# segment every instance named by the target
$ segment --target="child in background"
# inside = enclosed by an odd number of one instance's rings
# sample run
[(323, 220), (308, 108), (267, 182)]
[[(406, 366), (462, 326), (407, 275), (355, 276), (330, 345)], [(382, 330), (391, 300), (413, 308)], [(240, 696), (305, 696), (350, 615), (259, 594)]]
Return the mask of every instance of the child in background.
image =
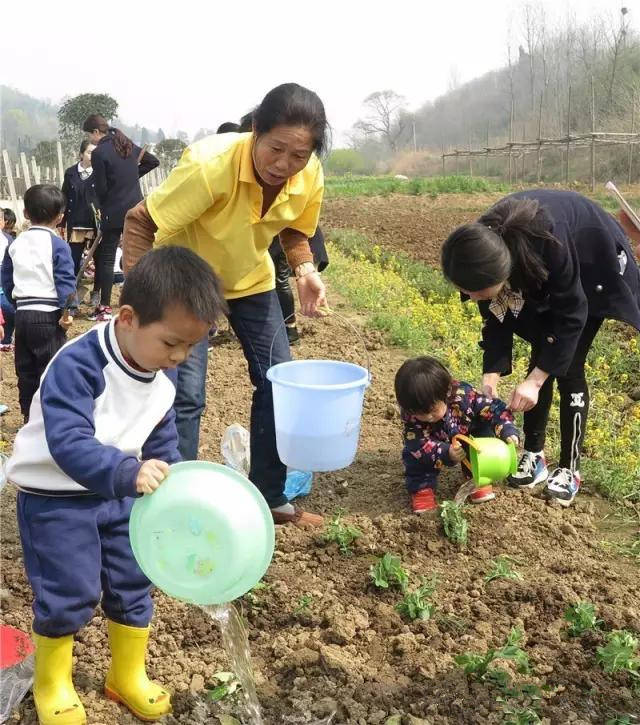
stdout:
[(14, 212), (11, 208), (4, 208), (2, 210), (4, 217), (4, 234), (11, 238), (9, 241), (11, 241), (16, 238), (16, 233), (15, 229), (16, 223), (16, 216)]
[[(395, 391), (404, 424), (404, 446), (402, 456), (405, 469), (406, 484), (412, 500), (412, 509), (416, 514), (436, 509), (435, 491), (440, 470), (445, 466), (450, 467), (462, 462), (467, 452), (460, 443), (451, 441), (455, 435), (495, 436), (506, 442), (519, 443), (520, 434), (513, 422), (513, 416), (501, 400), (488, 397), (474, 389), (470, 384), (452, 379), (451, 375), (439, 361), (430, 357), (419, 357), (406, 360), (395, 375)], [(493, 499), (495, 495), (490, 485), (475, 490), (471, 495), (472, 503), (479, 503)], [(468, 469), (463, 466), (462, 471), (468, 476)]]
[(104, 693), (143, 720), (156, 720), (171, 710), (169, 693), (146, 676), (145, 659), (152, 613), (151, 585), (136, 563), (129, 541), (129, 515), (136, 496), (153, 493), (166, 477), (170, 463), (180, 460), (173, 407), (178, 366), (226, 308), (219, 282), (210, 266), (193, 252), (182, 247), (164, 247), (147, 253), (128, 275), (121, 293), (119, 316), (70, 341), (52, 360), (33, 399), (30, 421), (16, 436), (14, 451), (6, 467), (7, 479), (19, 488), (17, 510), (26, 571), (34, 593), (33, 635), (36, 647), (33, 693), (41, 725), (86, 723), (85, 712), (72, 683), (73, 636), (92, 618), (99, 601), (106, 616), (112, 658)]
[[(15, 319), (15, 309), (12, 304), (8, 301), (4, 293), (0, 281), (0, 309), (4, 318), (4, 331), (0, 338), (0, 351), (7, 352), (12, 352), (14, 348), (12, 343)], [(9, 212), (12, 216), (15, 225), (15, 216), (10, 209), (4, 209), (0, 208), (0, 280), (1, 274), (2, 262), (8, 246), (14, 239), (6, 230), (8, 217), (10, 219)]]
[(52, 185), (41, 184), (30, 187), (24, 194), (25, 215), (32, 225), (9, 245), (3, 259), (1, 277), (4, 295), (16, 306), (15, 327), (15, 368), (17, 376), (20, 407), (26, 423), (28, 419), (31, 402), (47, 364), (66, 340), (66, 331), (72, 323), (72, 318), (63, 319), (62, 310), (67, 300), (76, 290), (73, 261), (69, 247), (54, 231), (62, 219), (65, 201), (61, 190)]
[[(2, 310), (0, 307), (0, 337), (4, 337), (4, 330), (3, 326), (5, 322), (3, 316)], [(1, 402), (0, 403), (0, 415), (2, 415), (8, 411), (9, 409), (7, 405)], [(0, 366), (0, 384), (2, 381), (2, 370)], [(2, 458), (0, 455), (0, 464)], [(0, 389), (2, 389), (2, 386), (0, 386)]]

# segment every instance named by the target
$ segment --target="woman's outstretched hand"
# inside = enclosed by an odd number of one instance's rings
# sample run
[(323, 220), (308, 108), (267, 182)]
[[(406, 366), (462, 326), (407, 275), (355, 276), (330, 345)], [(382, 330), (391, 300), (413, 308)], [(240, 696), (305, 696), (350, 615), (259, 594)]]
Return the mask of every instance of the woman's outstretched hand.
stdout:
[(303, 315), (310, 317), (320, 317), (327, 313), (318, 308), (327, 307), (326, 294), (326, 288), (320, 276), (317, 272), (312, 272), (297, 278), (297, 287), (300, 304), (300, 309)]

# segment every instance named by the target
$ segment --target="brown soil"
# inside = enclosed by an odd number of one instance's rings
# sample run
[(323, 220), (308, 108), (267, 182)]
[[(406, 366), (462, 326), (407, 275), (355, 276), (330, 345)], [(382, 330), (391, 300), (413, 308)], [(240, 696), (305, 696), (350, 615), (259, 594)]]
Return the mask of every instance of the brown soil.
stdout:
[[(446, 540), (436, 516), (410, 514), (399, 458), (401, 439), (393, 398), (393, 376), (404, 355), (383, 345), (378, 333), (363, 331), (372, 361), (373, 383), (367, 394), (360, 447), (356, 462), (347, 470), (318, 475), (305, 507), (329, 516), (340, 507), (350, 512), (347, 520), (362, 531), (351, 556), (344, 556), (316, 532), (278, 526), (276, 554), (265, 579), (269, 586), (254, 593), (254, 602), (243, 600), (259, 694), (268, 724), (309, 723), (337, 711), (333, 723), (365, 725), (383, 723), (391, 715), (403, 713), (403, 723), (498, 723), (504, 720), (497, 687), (472, 681), (453, 662), (454, 655), (501, 646), (512, 626), (522, 627), (533, 671), (514, 679), (547, 687), (539, 711), (547, 723), (602, 723), (615, 712), (640, 714), (640, 698), (628, 674), (604, 675), (594, 659), (602, 634), (569, 639), (562, 616), (567, 605), (583, 599), (595, 603), (605, 631), (623, 627), (640, 633), (640, 587), (637, 568), (624, 559), (604, 551), (598, 542), (610, 534), (599, 529), (608, 506), (587, 488), (568, 511), (547, 504), (541, 497), (500, 488), (496, 501), (469, 509), (470, 533), (468, 549), (461, 551)], [(210, 723), (224, 707), (207, 701), (204, 689), (211, 686), (214, 672), (230, 669), (215, 627), (200, 610), (157, 593), (148, 670), (173, 692), (174, 714), (164, 719), (168, 723)], [(248, 426), (250, 391), (244, 359), (234, 338), (224, 333), (211, 355), (208, 379), (208, 406), (202, 429), (201, 457), (220, 461), (219, 444), (224, 427), (236, 421)], [(100, 613), (77, 635), (75, 681), (92, 723), (134, 723), (135, 719), (100, 693), (108, 663), (105, 624)], [(398, 593), (374, 590), (369, 583), (369, 566), (386, 551), (400, 555), (416, 586), (422, 576), (437, 574), (436, 612), (430, 621), (407, 622), (394, 609)], [(2, 551), (2, 622), (29, 631), (31, 593), (24, 574), (15, 520), (15, 494), (8, 486), (1, 495)], [(363, 355), (353, 333), (335, 320), (302, 323), (303, 339), (295, 354), (298, 358), (329, 357), (360, 361)], [(446, 216), (446, 210), (430, 209), (427, 199), (359, 200), (349, 213), (353, 222), (358, 204), (382, 219), (381, 208), (410, 219), (410, 201), (419, 206), (418, 219), (401, 232), (414, 240), (424, 227), (422, 213)], [(11, 440), (19, 423), (11, 355), (2, 353), (5, 380), (2, 397), (12, 408), (2, 419), (5, 439)], [(503, 553), (513, 556), (524, 580), (483, 582), (492, 559)], [(28, 696), (11, 722), (36, 723), (32, 697)], [(448, 471), (438, 497), (451, 498), (460, 482), (457, 471)], [(309, 608), (297, 612), (300, 598), (310, 594)], [(332, 202), (328, 217), (335, 226), (337, 204)]]
[(417, 259), (424, 260), (435, 265), (439, 264), (439, 252), (442, 242), (456, 226), (474, 220), (486, 209), (501, 198), (503, 194), (478, 194), (474, 195), (456, 194), (442, 195), (433, 199), (428, 196), (413, 196), (396, 194), (387, 196), (327, 199), (323, 206), (323, 224), (328, 228), (357, 230), (385, 248), (404, 251)]

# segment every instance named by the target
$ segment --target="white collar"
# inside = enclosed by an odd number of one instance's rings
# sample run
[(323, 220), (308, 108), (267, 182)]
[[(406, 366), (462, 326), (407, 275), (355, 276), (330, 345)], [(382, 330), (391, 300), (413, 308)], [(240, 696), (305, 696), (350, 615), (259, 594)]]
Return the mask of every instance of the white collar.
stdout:
[(77, 167), (78, 171), (81, 176), (84, 174), (87, 175), (91, 175), (92, 173), (92, 166), (85, 168), (81, 165), (81, 162), (79, 162)]

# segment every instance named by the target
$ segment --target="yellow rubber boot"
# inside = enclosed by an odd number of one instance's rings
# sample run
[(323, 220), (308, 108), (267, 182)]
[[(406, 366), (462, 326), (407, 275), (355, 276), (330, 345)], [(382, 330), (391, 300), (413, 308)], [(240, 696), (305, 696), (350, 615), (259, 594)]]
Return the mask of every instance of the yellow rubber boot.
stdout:
[(147, 678), (145, 666), (145, 659), (150, 628), (131, 627), (107, 620), (110, 647), (112, 656), (111, 665), (106, 678), (105, 693), (107, 697), (126, 706), (136, 717), (144, 721), (153, 721), (172, 711), (169, 692)]
[(51, 638), (39, 635), (34, 632), (33, 637), (35, 644), (35, 666), (33, 692), (38, 718), (40, 725), (83, 725), (86, 721), (86, 712), (73, 686), (72, 673), (73, 635), (55, 638)]

